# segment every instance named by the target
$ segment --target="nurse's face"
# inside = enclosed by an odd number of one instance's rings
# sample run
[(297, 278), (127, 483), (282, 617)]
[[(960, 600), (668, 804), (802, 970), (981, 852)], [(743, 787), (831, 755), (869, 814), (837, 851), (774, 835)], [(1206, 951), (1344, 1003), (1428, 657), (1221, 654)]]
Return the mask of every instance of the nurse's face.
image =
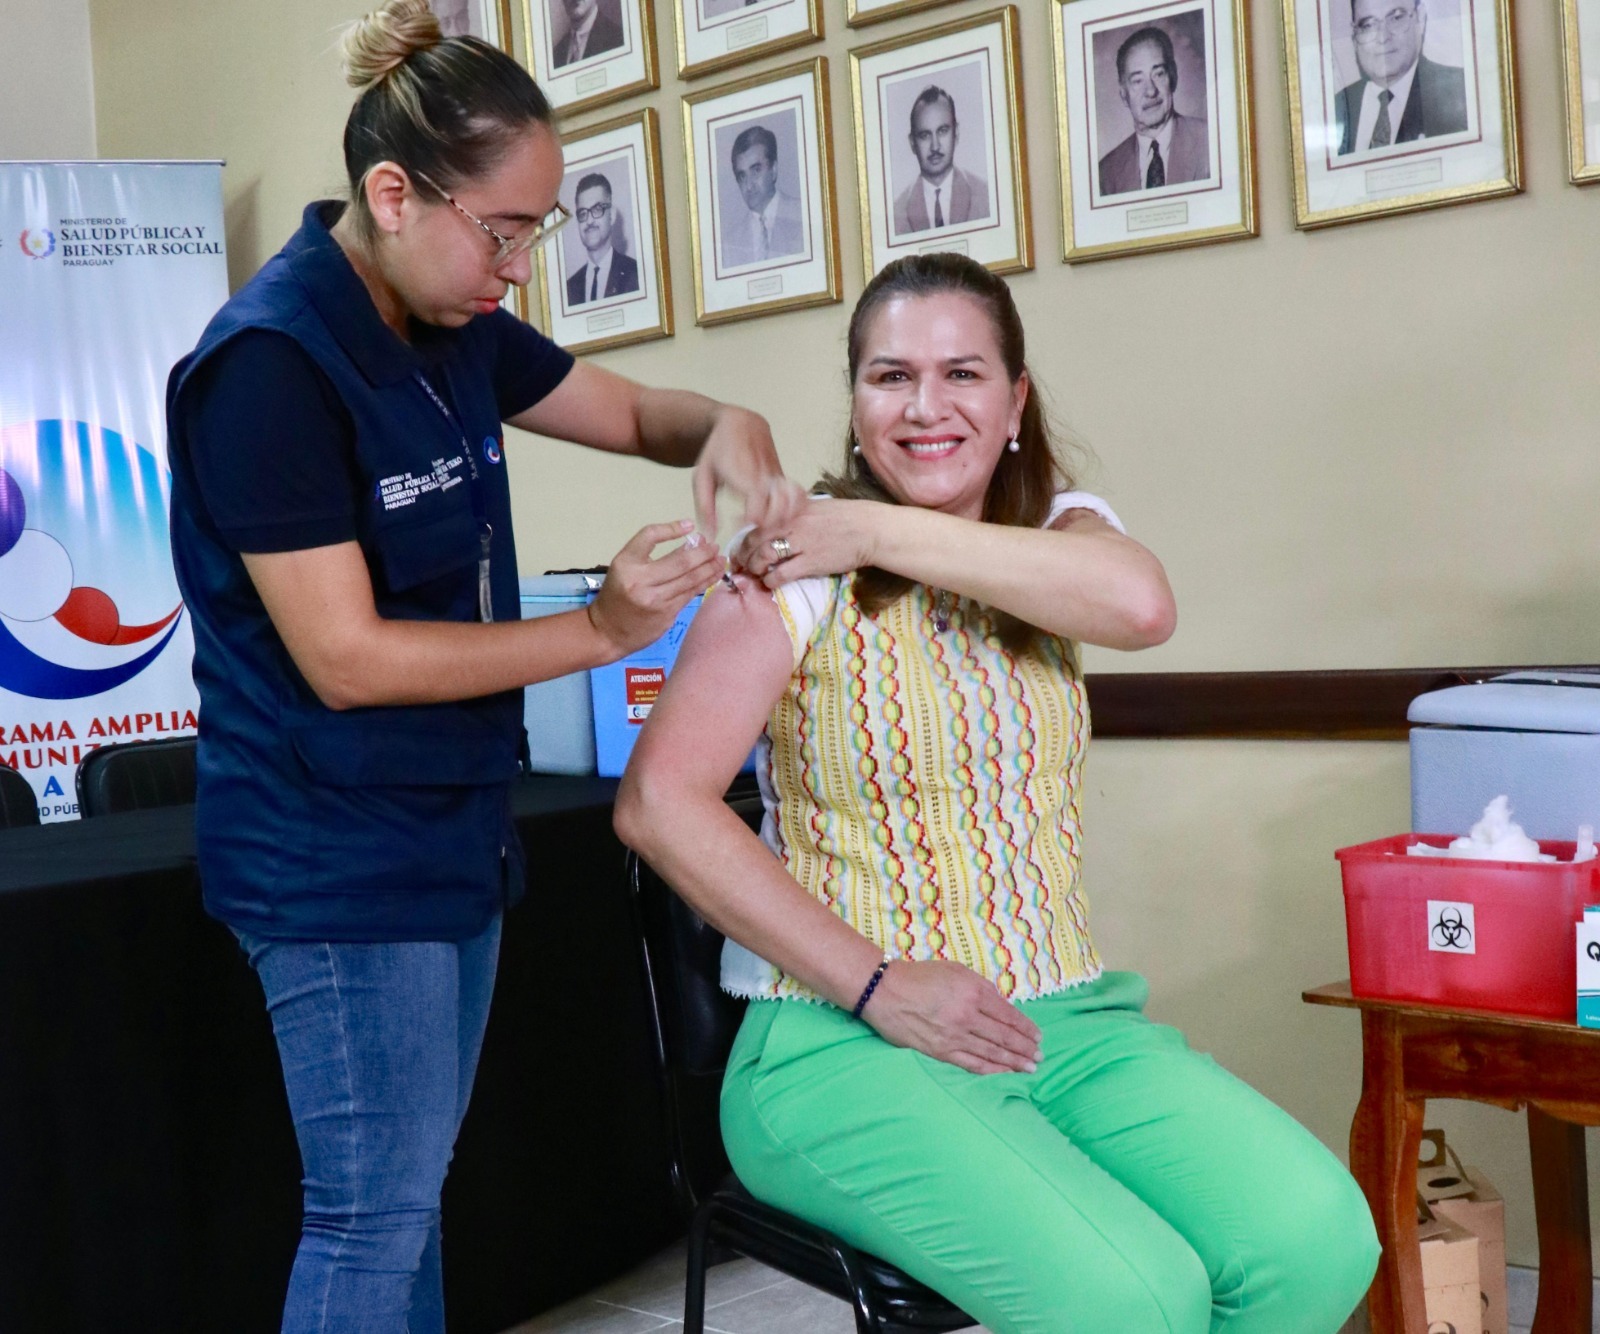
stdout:
[(389, 245), (379, 247), (384, 276), (414, 319), (445, 327), (461, 327), (476, 315), (492, 313), (511, 286), (529, 283), (536, 254), (525, 249), (501, 262), (497, 257), (501, 246), (462, 210), (505, 238), (525, 238), (554, 210), (563, 173), (563, 155), (558, 137), (546, 126), (536, 124), (517, 140), (498, 167), (482, 178), (462, 182), (448, 192), (459, 208), (418, 184)]

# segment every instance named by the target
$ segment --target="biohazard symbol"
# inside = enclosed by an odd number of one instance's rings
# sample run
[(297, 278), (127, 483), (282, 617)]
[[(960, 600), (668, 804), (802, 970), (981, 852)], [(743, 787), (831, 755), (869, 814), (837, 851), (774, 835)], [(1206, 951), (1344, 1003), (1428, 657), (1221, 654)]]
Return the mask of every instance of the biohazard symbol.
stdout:
[(1446, 949), (1465, 950), (1471, 942), (1472, 932), (1463, 919), (1459, 910), (1455, 908), (1445, 908), (1440, 911), (1438, 919), (1432, 929), (1433, 936), (1439, 947)]

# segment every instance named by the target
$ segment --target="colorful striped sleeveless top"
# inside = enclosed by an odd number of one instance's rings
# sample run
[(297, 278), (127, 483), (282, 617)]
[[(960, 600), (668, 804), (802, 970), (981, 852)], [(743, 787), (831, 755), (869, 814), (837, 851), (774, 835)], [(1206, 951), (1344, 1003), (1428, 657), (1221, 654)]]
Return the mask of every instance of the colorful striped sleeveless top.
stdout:
[[(983, 608), (957, 601), (942, 632), (936, 593), (920, 585), (872, 618), (860, 611), (849, 575), (788, 584), (775, 595), (795, 651), (796, 668), (758, 746), (757, 769), (766, 811), (762, 838), (804, 888), (894, 958), (954, 960), (976, 970), (1013, 1001), (1040, 996), (1096, 978), (1102, 968), (1089, 934), (1087, 902), (1081, 886), (1080, 780), (1090, 732), (1089, 712), (1072, 645), (1054, 638), (1022, 656), (1003, 649)], [(818, 998), (804, 985), (730, 940), (723, 956), (722, 985), (735, 994), (760, 998)], [(1103, 500), (1075, 491), (1057, 496), (1050, 519), (1069, 508), (1093, 508), (1120, 530), (1122, 526)]]

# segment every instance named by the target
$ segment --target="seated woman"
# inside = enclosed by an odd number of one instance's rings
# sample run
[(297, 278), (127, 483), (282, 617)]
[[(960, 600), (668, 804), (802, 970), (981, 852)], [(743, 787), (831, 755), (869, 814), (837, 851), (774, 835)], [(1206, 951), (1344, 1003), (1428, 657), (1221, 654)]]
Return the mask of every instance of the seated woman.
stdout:
[[(897, 260), (868, 284), (848, 329), (852, 430), (843, 470), (793, 523), (747, 540), (738, 590), (708, 596), (633, 756), (617, 804), (618, 832), (728, 938), (723, 985), (752, 998), (721, 1095), (724, 1142), (749, 1191), (897, 1264), (998, 1333), (1332, 1334), (1358, 1302), (1376, 1269), (1377, 1245), (1365, 1199), (1336, 1159), (1293, 1119), (1142, 1012), (1148, 988), (1138, 975), (1104, 970), (1091, 939), (1081, 876), (1080, 791), (1090, 723), (1074, 643), (1136, 649), (1163, 642), (1175, 626), (1172, 596), (1159, 561), (1124, 533), (1108, 506), (1067, 483), (1026, 369), (1021, 324), (1005, 284), (970, 260), (947, 253)], [(758, 840), (721, 799), (757, 736), (766, 827)]]

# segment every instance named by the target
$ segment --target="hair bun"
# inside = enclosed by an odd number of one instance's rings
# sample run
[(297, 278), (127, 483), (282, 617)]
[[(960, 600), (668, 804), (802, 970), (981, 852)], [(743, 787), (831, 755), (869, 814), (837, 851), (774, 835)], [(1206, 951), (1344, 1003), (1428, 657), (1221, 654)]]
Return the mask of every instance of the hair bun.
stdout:
[(442, 27), (425, 0), (388, 0), (384, 4), (350, 25), (342, 39), (343, 66), (346, 79), (356, 89), (364, 91), (379, 82), (416, 52), (430, 48), (443, 40)]

